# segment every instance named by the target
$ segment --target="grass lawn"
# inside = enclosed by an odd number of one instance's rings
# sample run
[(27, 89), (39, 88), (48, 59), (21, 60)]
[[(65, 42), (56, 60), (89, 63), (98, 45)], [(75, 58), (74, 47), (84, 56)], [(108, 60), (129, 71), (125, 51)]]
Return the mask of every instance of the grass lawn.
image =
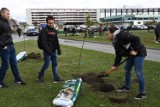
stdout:
[[(45, 74), (45, 84), (40, 84), (36, 82), (37, 75), (43, 63), (42, 59), (38, 60), (34, 59), (27, 59), (18, 63), (19, 70), (22, 78), (27, 84), (26, 86), (18, 86), (14, 84), (14, 79), (10, 69), (7, 72), (5, 78), (5, 83), (10, 87), (6, 89), (0, 89), (0, 107), (53, 107), (52, 101), (56, 96), (61, 89), (64, 83), (52, 84), (53, 78), (51, 70), (51, 65), (47, 70)], [(159, 70), (160, 72), (159, 62), (145, 61), (144, 68), (144, 75), (146, 83), (146, 87), (147, 99), (141, 101), (137, 101), (133, 100), (133, 97), (138, 94), (138, 83), (132, 81), (136, 79), (135, 72), (133, 71), (131, 87), (131, 93), (127, 93), (129, 97), (127, 103), (117, 104), (111, 102), (105, 97), (107, 93), (104, 93), (96, 91), (96, 92), (92, 90), (90, 85), (83, 83), (82, 95), (78, 98), (74, 106), (75, 107), (150, 107), (154, 106), (155, 107), (159, 107), (159, 102), (160, 96), (159, 92), (160, 88), (160, 75)], [(78, 48), (66, 46), (61, 46), (62, 50), (62, 54), (59, 58), (59, 62), (58, 66), (59, 74), (64, 80), (73, 79), (72, 74), (84, 74), (90, 72), (98, 73), (110, 69), (113, 62), (114, 55), (101, 52), (98, 52), (90, 50), (83, 50), (82, 55), (80, 68), (78, 70), (78, 64), (80, 49)], [(114, 81), (117, 87), (121, 86), (124, 81), (124, 77), (123, 64), (117, 71), (112, 73), (109, 78)], [(37, 48), (37, 42), (32, 40), (26, 42), (26, 49), (27, 53), (33, 52), (37, 53), (39, 52), (42, 56), (42, 51)], [(17, 51), (17, 53), (23, 50), (23, 42), (14, 43)]]
[[(155, 35), (153, 31), (151, 32), (146, 31), (148, 30), (134, 30), (130, 31), (131, 33), (140, 37), (142, 42), (143, 42), (146, 47), (155, 48), (159, 48), (160, 50), (160, 44), (156, 44), (155, 41), (154, 36), (155, 38)], [(105, 33), (103, 36), (99, 36), (98, 31), (97, 33), (96, 31), (95, 36), (94, 38), (85, 38), (85, 40), (90, 41), (98, 42), (103, 43), (112, 43), (107, 39), (107, 35)], [(72, 36), (71, 37), (72, 33), (69, 33), (67, 37), (64, 36), (64, 34), (59, 34), (59, 38), (72, 39), (79, 40), (83, 40), (84, 34), (85, 33), (80, 33), (80, 36)]]

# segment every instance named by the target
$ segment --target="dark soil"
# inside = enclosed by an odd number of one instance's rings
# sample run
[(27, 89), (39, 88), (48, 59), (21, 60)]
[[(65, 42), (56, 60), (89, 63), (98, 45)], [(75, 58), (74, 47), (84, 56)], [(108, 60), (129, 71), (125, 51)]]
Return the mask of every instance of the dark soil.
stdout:
[(27, 58), (34, 59), (41, 59), (41, 54), (40, 53), (36, 53), (32, 52), (33, 53), (29, 53), (27, 56)]
[(106, 98), (109, 98), (110, 101), (114, 103), (123, 103), (127, 101), (127, 97), (128, 98), (126, 93), (118, 93), (113, 90), (115, 90), (115, 86), (113, 81), (109, 78), (107, 77), (99, 78), (99, 75), (102, 75), (106, 73), (104, 72), (102, 72), (98, 74), (92, 73), (88, 73), (81, 75), (77, 74), (71, 75), (75, 78), (82, 78), (82, 81), (86, 83), (91, 85), (91, 89), (94, 91), (99, 91), (110, 95)]
[(114, 90), (114, 85), (112, 84), (113, 82), (109, 79), (106, 77), (102, 78), (98, 78), (99, 75), (104, 74), (106, 73), (102, 72), (100, 74), (90, 73), (85, 74), (81, 75), (77, 74), (74, 74), (73, 77), (78, 78), (82, 78), (82, 81), (91, 85), (92, 90), (104, 92), (109, 92)]

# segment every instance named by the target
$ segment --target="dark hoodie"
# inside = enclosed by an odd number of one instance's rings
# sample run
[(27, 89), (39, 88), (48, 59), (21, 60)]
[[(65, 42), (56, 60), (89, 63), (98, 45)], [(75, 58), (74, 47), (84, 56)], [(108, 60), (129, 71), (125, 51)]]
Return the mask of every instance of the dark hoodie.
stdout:
[(10, 44), (13, 44), (13, 40), (11, 35), (12, 33), (11, 28), (9, 22), (9, 21), (3, 18), (2, 17), (1, 15), (0, 18), (0, 47), (4, 48), (6, 46)]
[(115, 37), (114, 43), (113, 43), (115, 50), (116, 57), (115, 58), (114, 65), (112, 66), (115, 66), (119, 64), (122, 58), (122, 56), (128, 57), (129, 55), (130, 57), (130, 51), (134, 50), (135, 52), (136, 50), (137, 54), (136, 56), (140, 56), (145, 57), (147, 54), (146, 49), (142, 43), (141, 42), (139, 37), (134, 35), (129, 34), (129, 33), (124, 31), (120, 31)]
[(156, 33), (160, 34), (160, 24), (159, 22), (156, 26), (155, 31)]
[(58, 39), (57, 32), (55, 28), (51, 28), (47, 26), (46, 27), (42, 29), (40, 33), (41, 37), (40, 42), (43, 49), (45, 51), (50, 54), (51, 54), (57, 50), (58, 51), (58, 55), (61, 55), (61, 51)]

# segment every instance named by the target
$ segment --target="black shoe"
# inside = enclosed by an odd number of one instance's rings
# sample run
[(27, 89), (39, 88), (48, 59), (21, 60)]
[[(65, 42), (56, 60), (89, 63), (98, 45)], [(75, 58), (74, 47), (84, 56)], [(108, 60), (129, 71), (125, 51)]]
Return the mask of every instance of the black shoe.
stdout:
[(4, 84), (3, 82), (1, 86), (0, 84), (0, 88), (8, 88), (8, 85)]
[(146, 98), (146, 94), (144, 93), (140, 93), (135, 97), (134, 98), (135, 100), (139, 100), (144, 99)]
[(59, 78), (59, 79), (53, 81), (53, 83), (63, 82), (64, 80)]
[(39, 77), (38, 75), (37, 82), (44, 83), (43, 77)]
[(26, 85), (26, 83), (24, 81), (20, 80), (21, 81), (16, 81), (15, 84), (20, 85)]
[(130, 89), (124, 86), (120, 87), (122, 88), (117, 89), (117, 92), (129, 92), (130, 90)]

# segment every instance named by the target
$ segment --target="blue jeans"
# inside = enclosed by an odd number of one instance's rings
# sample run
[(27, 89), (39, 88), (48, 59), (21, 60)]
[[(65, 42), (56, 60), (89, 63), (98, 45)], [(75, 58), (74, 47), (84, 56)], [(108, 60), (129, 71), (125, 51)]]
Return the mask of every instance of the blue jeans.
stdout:
[(9, 67), (9, 63), (10, 64), (13, 75), (14, 75), (15, 81), (20, 81), (21, 80), (20, 77), (17, 65), (16, 53), (15, 50), (14, 45), (9, 45), (8, 44), (7, 49), (2, 49), (0, 46), (0, 55), (2, 62), (2, 64), (0, 68), (0, 85), (2, 85), (2, 83), (3, 83), (6, 72)]
[(52, 62), (52, 70), (54, 78), (54, 80), (58, 80), (59, 78), (57, 71), (57, 53), (55, 52), (51, 55), (50, 55), (45, 51), (43, 51), (44, 59), (44, 63), (39, 73), (39, 77), (43, 77), (44, 75), (45, 70), (49, 67), (50, 63), (51, 60)]
[(138, 79), (139, 85), (139, 93), (144, 93), (145, 91), (145, 84), (143, 75), (142, 71), (144, 62), (144, 58), (146, 57), (137, 56), (135, 57), (128, 57), (128, 60), (126, 61), (125, 68), (125, 86), (126, 88), (130, 88), (131, 74), (132, 66), (134, 66), (136, 74)]

